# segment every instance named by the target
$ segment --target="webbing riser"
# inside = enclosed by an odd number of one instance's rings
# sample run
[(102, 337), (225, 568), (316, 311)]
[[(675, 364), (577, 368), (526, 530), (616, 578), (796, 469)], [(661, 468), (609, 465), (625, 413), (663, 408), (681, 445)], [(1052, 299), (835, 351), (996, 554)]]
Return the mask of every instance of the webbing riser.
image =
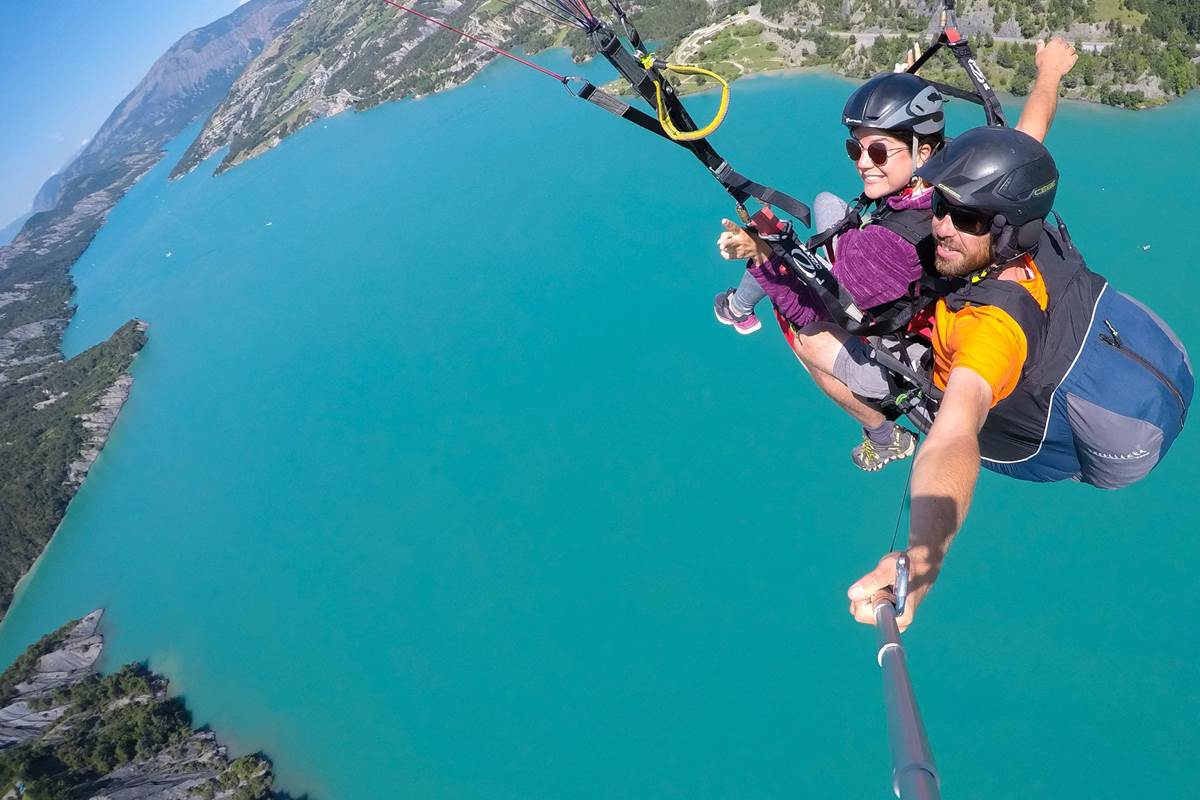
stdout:
[(958, 63), (967, 74), (975, 89), (974, 94), (942, 83), (929, 81), (945, 94), (977, 103), (983, 107), (987, 124), (993, 126), (1003, 126), (1007, 124), (1001, 103), (984, 75), (975, 58), (968, 39), (959, 35), (955, 27), (947, 27), (931, 47), (926, 50), (906, 71), (914, 75), (943, 47), (949, 49)]
[[(740, 206), (751, 198), (777, 206), (807, 226), (811, 223), (810, 211), (805, 204), (778, 190), (753, 181), (732, 169), (707, 140), (677, 141), (666, 135), (656, 119), (615, 99), (594, 87), (589, 90), (585, 87), (580, 96), (646, 129), (656, 133), (691, 151), (708, 169)], [(597, 49), (651, 107), (657, 107), (656, 81), (662, 87), (665, 107), (673, 124), (681, 131), (694, 131), (698, 128), (673, 90), (663, 77), (645, 66), (626, 50), (614, 32), (606, 26), (600, 25), (589, 34)], [(631, 36), (636, 37), (636, 31), (630, 30)]]

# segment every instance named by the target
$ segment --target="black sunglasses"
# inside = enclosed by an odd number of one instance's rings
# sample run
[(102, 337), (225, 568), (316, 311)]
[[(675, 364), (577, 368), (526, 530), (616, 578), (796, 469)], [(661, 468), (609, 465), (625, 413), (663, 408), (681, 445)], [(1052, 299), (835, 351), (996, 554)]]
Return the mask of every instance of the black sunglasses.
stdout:
[(953, 225), (958, 231), (973, 235), (982, 235), (991, 231), (993, 216), (956, 206), (947, 201), (940, 191), (935, 190), (931, 199), (931, 208), (933, 216), (937, 219), (944, 219), (948, 214)]
[[(877, 166), (881, 166), (885, 164), (892, 153), (908, 149), (903, 146), (889, 149), (883, 141), (875, 141), (868, 145), (865, 150), (871, 161)], [(857, 162), (861, 157), (864, 149), (862, 145), (856, 138), (848, 138), (845, 143), (846, 153), (852, 161)]]

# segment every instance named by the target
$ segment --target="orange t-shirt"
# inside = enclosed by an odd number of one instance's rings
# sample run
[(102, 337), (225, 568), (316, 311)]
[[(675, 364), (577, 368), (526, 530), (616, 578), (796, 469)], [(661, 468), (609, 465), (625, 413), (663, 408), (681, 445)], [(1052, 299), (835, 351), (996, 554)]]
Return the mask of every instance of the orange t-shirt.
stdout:
[[(940, 389), (945, 389), (951, 371), (958, 366), (968, 368), (986, 380), (993, 390), (992, 407), (1007, 397), (1017, 386), (1028, 352), (1025, 334), (1015, 320), (1006, 312), (996, 306), (968, 306), (956, 312), (951, 311), (942, 299), (936, 305), (932, 340), (934, 356), (934, 383)], [(1025, 274), (1014, 279), (1031, 294), (1043, 310), (1047, 308), (1048, 298), (1045, 283), (1033, 260), (1027, 256)]]

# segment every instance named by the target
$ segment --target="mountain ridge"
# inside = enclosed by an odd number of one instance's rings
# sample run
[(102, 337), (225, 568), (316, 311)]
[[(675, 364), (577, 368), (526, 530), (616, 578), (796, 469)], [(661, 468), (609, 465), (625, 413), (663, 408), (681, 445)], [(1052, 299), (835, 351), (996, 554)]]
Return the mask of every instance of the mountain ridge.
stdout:
[(47, 180), (33, 201), (34, 211), (49, 210), (57, 204), (67, 183), (81, 175), (103, 170), (120, 158), (132, 153), (158, 150), (220, 101), (245, 67), (275, 35), (298, 15), (308, 0), (249, 0), (224, 18), (185, 34), (158, 58), (135, 88), (120, 102), (84, 148), (66, 168)]

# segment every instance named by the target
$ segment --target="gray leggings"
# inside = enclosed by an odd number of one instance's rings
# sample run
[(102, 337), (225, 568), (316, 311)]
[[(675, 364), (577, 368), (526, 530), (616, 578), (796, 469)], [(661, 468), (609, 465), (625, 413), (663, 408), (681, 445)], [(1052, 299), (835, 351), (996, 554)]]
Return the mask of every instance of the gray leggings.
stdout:
[[(814, 227), (817, 232), (822, 232), (842, 220), (846, 213), (848, 206), (847, 202), (829, 192), (821, 192), (815, 197), (812, 208)], [(744, 274), (731, 300), (730, 305), (733, 311), (740, 315), (748, 314), (767, 294), (748, 269)]]

